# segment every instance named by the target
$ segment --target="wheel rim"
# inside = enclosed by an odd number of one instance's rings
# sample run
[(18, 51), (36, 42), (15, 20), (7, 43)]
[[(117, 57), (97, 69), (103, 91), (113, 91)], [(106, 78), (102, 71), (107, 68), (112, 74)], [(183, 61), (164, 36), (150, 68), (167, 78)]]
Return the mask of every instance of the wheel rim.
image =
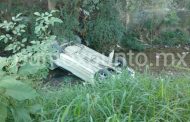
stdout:
[(100, 74), (99, 72), (98, 79), (103, 80), (107, 78), (107, 74), (103, 72), (101, 72)]
[(109, 71), (106, 69), (107, 70), (103, 69), (99, 71), (98, 71), (96, 75), (96, 79), (99, 80), (103, 80), (107, 79), (109, 75)]

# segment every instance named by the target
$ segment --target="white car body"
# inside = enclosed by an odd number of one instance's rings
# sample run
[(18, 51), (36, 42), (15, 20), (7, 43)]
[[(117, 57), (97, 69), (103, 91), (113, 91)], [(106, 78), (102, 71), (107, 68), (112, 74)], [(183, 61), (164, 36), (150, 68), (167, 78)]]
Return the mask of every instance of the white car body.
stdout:
[(62, 49), (61, 53), (59, 53), (59, 57), (53, 61), (54, 65), (55, 65), (58, 67), (60, 67), (68, 71), (85, 81), (92, 82), (94, 82), (94, 80), (98, 73), (100, 73), (101, 77), (106, 77), (107, 74), (110, 70), (115, 72), (120, 73), (121, 71), (117, 69), (117, 68), (113, 62), (114, 52), (110, 53), (109, 57), (106, 56), (91, 49), (84, 45), (80, 44), (75, 44), (73, 45), (69, 45)]

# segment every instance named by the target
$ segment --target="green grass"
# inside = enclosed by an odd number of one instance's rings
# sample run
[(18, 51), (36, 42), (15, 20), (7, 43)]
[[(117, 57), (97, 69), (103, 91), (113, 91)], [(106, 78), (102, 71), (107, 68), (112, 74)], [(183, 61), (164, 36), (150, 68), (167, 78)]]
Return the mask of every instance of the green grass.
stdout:
[(88, 85), (85, 86), (81, 84), (71, 85), (64, 85), (60, 88), (45, 87), (40, 91), (43, 98), (39, 101), (43, 106), (43, 112), (41, 113), (42, 117), (39, 121), (42, 122), (138, 122), (142, 121), (149, 122), (163, 122), (167, 121), (176, 122), (185, 122), (190, 121), (190, 78), (188, 75), (182, 76), (153, 76), (146, 74), (137, 74), (134, 79), (128, 76), (126, 72), (116, 77), (95, 85), (94, 86)]

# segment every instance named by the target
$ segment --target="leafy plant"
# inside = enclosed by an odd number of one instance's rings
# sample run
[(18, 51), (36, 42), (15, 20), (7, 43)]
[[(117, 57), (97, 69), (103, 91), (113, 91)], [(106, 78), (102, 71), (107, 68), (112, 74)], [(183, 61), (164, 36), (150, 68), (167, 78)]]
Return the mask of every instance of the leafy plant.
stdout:
[(65, 39), (68, 41), (74, 41), (74, 43), (76, 39), (75, 35), (76, 37), (76, 32), (77, 32), (81, 33), (83, 28), (80, 28), (80, 20), (81, 22), (80, 17), (81, 17), (80, 12), (80, 7), (82, 4), (82, 0), (76, 0), (78, 1), (72, 0), (73, 1), (61, 0), (56, 0), (63, 4), (60, 4), (59, 7), (60, 13), (59, 15), (63, 22), (63, 23), (60, 24), (55, 26), (54, 33), (58, 34), (59, 37), (61, 41)]
[(86, 40), (89, 42), (90, 46), (101, 52), (106, 52), (111, 50), (111, 48), (115, 47), (117, 43), (121, 40), (124, 34), (125, 30), (125, 29), (122, 23), (119, 18), (118, 10), (117, 10), (115, 5), (116, 3), (117, 2), (113, 0), (107, 1), (99, 1), (99, 0), (93, 3), (94, 7), (93, 10), (91, 7), (91, 11), (90, 15), (89, 20), (87, 23), (87, 29)]
[(182, 45), (189, 44), (190, 42), (188, 34), (182, 30), (178, 29), (174, 30), (170, 30), (168, 29), (166, 30), (161, 32), (159, 36), (155, 39), (153, 43), (156, 44), (160, 45), (175, 46), (180, 44)]
[(129, 48), (135, 50), (140, 51), (144, 50), (145, 47), (144, 46), (142, 43), (142, 42), (139, 41), (139, 35), (133, 31), (129, 31), (131, 32), (127, 32), (120, 42), (120, 45), (124, 48), (131, 47)]
[[(23, 76), (28, 76), (41, 79), (47, 76), (48, 68), (48, 67), (51, 62), (52, 55), (56, 55), (58, 50), (58, 49), (51, 48), (51, 44), (55, 43), (56, 36), (51, 34), (51, 26), (54, 26), (56, 22), (57, 23), (62, 23), (62, 21), (58, 18), (54, 17), (53, 14), (58, 11), (52, 11), (49, 13), (47, 12), (43, 13), (35, 12), (36, 17), (36, 21), (34, 33), (36, 34), (35, 40), (29, 40), (25, 37), (20, 43), (20, 40), (18, 40), (24, 36), (24, 34), (26, 26), (22, 24), (18, 24), (22, 22), (22, 18), (20, 13), (15, 17), (12, 18), (12, 22), (3, 21), (5, 22), (3, 23), (2, 23), (0, 27), (4, 29), (6, 33), (3, 35), (1, 35), (1, 40), (9, 44), (7, 48), (6, 49), (12, 50), (16, 54), (9, 57), (9, 66), (6, 67), (6, 70), (11, 73), (17, 74), (18, 73)], [(30, 72), (26, 72), (27, 69)], [(9, 34), (7, 34), (11, 32), (13, 33)], [(44, 71), (42, 72), (37, 72), (39, 71)], [(22, 48), (20, 46), (21, 44)]]
[(37, 12), (33, 13), (37, 16), (36, 21), (35, 27), (35, 31), (34, 31), (37, 36), (38, 37), (40, 38), (38, 39), (46, 39), (51, 33), (50, 29), (49, 31), (50, 26), (54, 26), (56, 22), (57, 23), (62, 23), (62, 20), (53, 16), (54, 13), (58, 11), (53, 10), (49, 13), (47, 12), (39, 14), (41, 13)]
[[(55, 11), (50, 12), (52, 13), (43, 13), (41, 14), (37, 12), (34, 14), (37, 16), (36, 21), (36, 26), (35, 31), (37, 40), (27, 40), (26, 38), (22, 38), (25, 31), (26, 26), (23, 24), (19, 24), (23, 21), (20, 13), (15, 17), (13, 17), (11, 22), (4, 21), (4, 22), (0, 24), (0, 28), (5, 29), (5, 34), (0, 36), (3, 42), (9, 44), (6, 49), (8, 50), (12, 50), (15, 54), (7, 58), (0, 58), (0, 96), (0, 118), (2, 122), (5, 122), (8, 116), (13, 118), (15, 122), (32, 122), (32, 118), (31, 118), (30, 114), (35, 114), (35, 111), (30, 109), (33, 107), (30, 102), (26, 102), (32, 100), (38, 96), (35, 90), (26, 84), (21, 81), (33, 80), (38, 79), (38, 80), (46, 77), (48, 72), (48, 63), (50, 63), (51, 57), (57, 50), (50, 47), (54, 41), (57, 36), (51, 35), (50, 27), (57, 23), (63, 22), (57, 18), (52, 15)], [(20, 43), (19, 39), (22, 39)], [(29, 44), (25, 42), (31, 42)]]
[(168, 25), (175, 25), (179, 24), (179, 22), (180, 18), (178, 16), (176, 11), (170, 11), (164, 19), (164, 22)]
[[(16, 76), (8, 74), (1, 69), (6, 65), (7, 61), (7, 59), (5, 58), (0, 58), (0, 63), (1, 61), (0, 68), (0, 107), (0, 118), (1, 122), (6, 122), (8, 115), (10, 119), (10, 112), (11, 114), (11, 115), (14, 119), (15, 122), (31, 122), (32, 120), (30, 116), (30, 111), (26, 108), (30, 105), (28, 103), (28, 106), (22, 105), (20, 104), (25, 104), (26, 102), (26, 100), (31, 100), (37, 97), (38, 95), (34, 89), (22, 82), (16, 79)], [(16, 112), (18, 114), (19, 112), (23, 114), (21, 114), (16, 116)], [(24, 116), (26, 117), (23, 117)]]
[(0, 36), (0, 41), (3, 41), (4, 43), (8, 43), (8, 46), (4, 49), (7, 50), (12, 50), (14, 54), (15, 53), (18, 52), (20, 49), (25, 47), (25, 43), (27, 42), (27, 38), (24, 38), (23, 33), (25, 33), (26, 25), (22, 24), (22, 20), (23, 20), (21, 16), (23, 14), (19, 14), (16, 16), (11, 18), (13, 19), (9, 22), (5, 20), (3, 23), (0, 23), (0, 28), (2, 28), (5, 32), (5, 34)]

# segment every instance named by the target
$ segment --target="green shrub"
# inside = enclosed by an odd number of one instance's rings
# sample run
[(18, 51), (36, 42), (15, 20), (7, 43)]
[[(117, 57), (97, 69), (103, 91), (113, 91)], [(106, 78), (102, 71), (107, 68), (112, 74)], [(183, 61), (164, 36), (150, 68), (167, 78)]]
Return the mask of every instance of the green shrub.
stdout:
[[(7, 20), (0, 24), (0, 28), (4, 30), (4, 33), (0, 37), (0, 42), (7, 44), (6, 50), (11, 50), (14, 54), (6, 58), (0, 58), (0, 96), (0, 118), (2, 122), (8, 121), (23, 122), (33, 122), (31, 115), (37, 114), (35, 113), (41, 109), (36, 107), (28, 100), (33, 100), (37, 95), (36, 91), (26, 84), (21, 81), (24, 81), (28, 83), (32, 80), (38, 80), (42, 79), (46, 77), (48, 72), (48, 63), (50, 63), (51, 54), (55, 53), (55, 50), (50, 48), (50, 46), (53, 42), (55, 40), (55, 36), (51, 34), (50, 26), (52, 26), (56, 23), (61, 23), (61, 20), (53, 16), (54, 11), (48, 13), (48, 12), (40, 14), (39, 12), (35, 12), (36, 18), (36, 23), (34, 32), (37, 40), (29, 40), (26, 38), (24, 36), (26, 25), (22, 24), (23, 20), (20, 13), (16, 17), (12, 17), (12, 21), (8, 22)], [(31, 65), (28, 63), (36, 63), (35, 65)], [(38, 60), (38, 62), (34, 61)]]
[(19, 14), (14, 17), (11, 18), (13, 19), (9, 22), (6, 20), (2, 22), (4, 23), (0, 23), (0, 28), (4, 30), (6, 32), (2, 34), (4, 35), (0, 35), (0, 41), (2, 41), (6, 44), (9, 45), (4, 49), (9, 51), (11, 50), (14, 53), (18, 52), (21, 48), (24, 48), (26, 41), (27, 43), (27, 38), (24, 37), (23, 33), (25, 33), (26, 25), (22, 24), (22, 20), (24, 19), (21, 18), (21, 14)]
[[(4, 49), (13, 51), (14, 55), (8, 57), (9, 61), (9, 66), (6, 67), (6, 70), (12, 73), (16, 74), (20, 72), (22, 72), (21, 75), (24, 76), (39, 74), (35, 76), (37, 76), (41, 79), (44, 78), (48, 71), (48, 67), (51, 62), (51, 57), (53, 54), (57, 54), (57, 49), (55, 49), (51, 48), (51, 44), (55, 43), (56, 36), (51, 34), (51, 27), (55, 25), (55, 23), (63, 23), (61, 22), (63, 21), (58, 18), (54, 17), (54, 13), (58, 11), (51, 11), (49, 14), (48, 12), (42, 13), (36, 12), (34, 13), (36, 16), (34, 32), (35, 36), (34, 38), (29, 38), (25, 37), (25, 33), (27, 33), (25, 30), (27, 25), (21, 24), (23, 21), (23, 17), (19, 13), (16, 17), (12, 17), (12, 21), (8, 22), (9, 21), (5, 21), (2, 23), (0, 23), (0, 28), (4, 29), (5, 33), (2, 33), (4, 34), (0, 36), (0, 41), (3, 42), (8, 45), (8, 46)], [(38, 63), (38, 65), (29, 65), (28, 62), (31, 63)], [(45, 72), (39, 73), (38, 71), (47, 71)], [(25, 71), (18, 71), (20, 70), (24, 70)], [(30, 40), (30, 39), (34, 39), (35, 40)]]
[(164, 45), (171, 46), (175, 46), (180, 44), (181, 45), (189, 44), (190, 42), (189, 35), (185, 32), (179, 29), (177, 29), (173, 31), (169, 30), (162, 31), (158, 37), (156, 37), (158, 38), (154, 40), (153, 44)]
[(59, 5), (59, 9), (60, 13), (58, 14), (63, 21), (64, 22), (60, 24), (55, 26), (54, 31), (54, 33), (58, 35), (58, 38), (62, 41), (64, 39), (66, 39), (68, 41), (74, 41), (77, 39), (75, 38), (76, 32), (80, 32), (81, 30), (79, 21), (80, 15), (79, 5), (80, 6), (82, 6), (82, 1), (80, 0), (75, 1), (75, 0), (68, 1), (66, 0), (58, 0), (58, 1), (63, 4), (61, 4)]
[[(10, 22), (6, 21), (0, 24), (0, 28), (4, 30), (4, 33), (0, 37), (0, 41), (7, 44), (6, 50), (11, 50), (14, 54), (6, 58), (0, 58), (0, 63), (1, 61), (0, 68), (0, 120), (3, 122), (8, 121), (13, 122), (11, 121), (20, 122), (33, 122), (31, 115), (35, 116), (37, 112), (39, 112), (41, 108), (32, 105), (32, 100), (37, 97), (36, 91), (29, 86), (22, 82), (27, 82), (29, 85), (29, 81), (34, 80), (40, 80), (46, 77), (48, 72), (48, 63), (52, 63), (50, 61), (51, 56), (58, 50), (51, 49), (50, 47), (55, 39), (55, 36), (51, 34), (50, 26), (52, 26), (56, 23), (61, 23), (62, 21), (58, 18), (54, 17), (53, 14), (56, 11), (51, 11), (50, 13), (46, 12), (41, 14), (38, 12), (35, 13), (36, 17), (36, 21), (34, 33), (36, 34), (36, 40), (29, 40), (26, 38), (24, 36), (26, 25), (22, 24), (23, 20), (20, 13), (16, 17), (12, 17), (12, 19)], [(35, 65), (31, 65), (30, 63), (36, 63)]]
[(87, 31), (86, 40), (89, 41), (90, 46), (91, 46), (97, 50), (101, 51), (99, 52), (104, 52), (112, 50), (111, 48), (113, 48), (122, 38), (124, 34), (125, 30), (125, 28), (121, 21), (120, 22), (118, 10), (116, 8), (116, 2), (113, 0), (109, 0), (111, 1), (102, 1), (97, 2), (96, 7), (91, 13), (91, 15), (87, 25)]
[(141, 51), (145, 49), (145, 48), (142, 42), (139, 41), (139, 37), (138, 33), (132, 32), (134, 31), (129, 31), (129, 33), (128, 31), (120, 42), (120, 45), (125, 48), (133, 49), (134, 50)]
[(122, 30), (124, 28), (114, 21), (101, 18), (99, 18), (92, 23), (89, 23), (89, 27), (87, 35), (87, 39), (89, 42), (90, 46), (97, 50), (101, 52), (104, 52), (112, 50), (115, 45), (122, 39), (123, 35), (124, 34)]
[[(16, 75), (10, 74), (6, 72), (3, 71), (3, 67), (7, 64), (7, 59), (5, 58), (0, 58), (0, 63), (1, 61), (0, 68), (0, 118), (1, 122), (13, 121), (16, 122), (32, 122), (32, 118), (31, 118), (30, 114), (35, 114), (34, 110), (33, 113), (30, 108), (31, 107), (32, 109), (33, 105), (34, 104), (27, 102), (27, 100), (31, 100), (37, 97), (38, 95), (35, 90), (25, 83), (24, 83), (20, 80), (18, 80)], [(11, 120), (12, 119), (14, 120)]]

